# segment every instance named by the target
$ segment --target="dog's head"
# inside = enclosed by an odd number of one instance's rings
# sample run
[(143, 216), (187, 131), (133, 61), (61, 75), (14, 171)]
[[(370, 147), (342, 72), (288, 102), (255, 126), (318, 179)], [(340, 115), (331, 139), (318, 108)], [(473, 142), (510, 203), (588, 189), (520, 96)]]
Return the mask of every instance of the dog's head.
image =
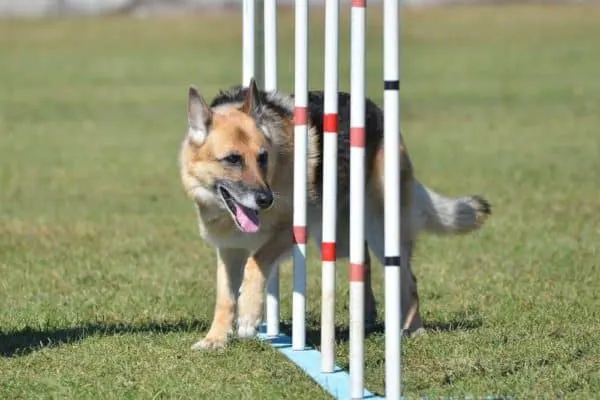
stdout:
[(244, 232), (257, 232), (260, 228), (259, 212), (270, 209), (274, 202), (274, 195), (269, 184), (274, 170), (271, 140), (261, 122), (263, 108), (255, 81), (252, 78), (243, 105), (222, 106), (211, 109), (196, 88), (191, 85), (188, 97), (188, 132), (183, 144), (180, 161), (182, 181), (187, 194), (199, 204), (213, 208), (217, 207), (228, 212), (238, 228)]

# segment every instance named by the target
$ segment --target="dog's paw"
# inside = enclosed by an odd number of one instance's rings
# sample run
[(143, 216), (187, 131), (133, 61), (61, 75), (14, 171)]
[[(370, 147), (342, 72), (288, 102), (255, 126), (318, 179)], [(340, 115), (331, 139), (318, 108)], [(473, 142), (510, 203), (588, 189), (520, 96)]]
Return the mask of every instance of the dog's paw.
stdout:
[(426, 336), (427, 334), (427, 330), (424, 328), (420, 328), (411, 334), (411, 337), (415, 337)]
[(260, 319), (244, 317), (238, 318), (238, 337), (243, 338), (252, 338), (256, 336), (257, 332), (258, 325), (260, 324)]
[(421, 327), (413, 331), (405, 330), (403, 332), (403, 336), (411, 338), (416, 338), (427, 335), (427, 332), (425, 328)]
[(207, 350), (223, 348), (227, 346), (227, 337), (209, 336), (207, 335), (205, 338), (197, 342), (191, 346), (191, 350)]

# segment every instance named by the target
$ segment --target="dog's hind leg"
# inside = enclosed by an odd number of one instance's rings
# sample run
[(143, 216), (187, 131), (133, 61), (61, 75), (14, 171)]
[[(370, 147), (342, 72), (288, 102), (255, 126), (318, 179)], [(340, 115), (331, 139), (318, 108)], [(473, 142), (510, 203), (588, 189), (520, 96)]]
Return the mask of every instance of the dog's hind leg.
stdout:
[[(349, 245), (349, 230), (350, 228), (348, 204), (345, 203), (337, 209), (338, 216), (336, 230), (336, 261), (338, 266), (342, 259), (348, 259), (350, 250)], [(372, 286), (371, 269), (371, 260), (367, 243), (365, 240), (364, 247), (364, 256), (365, 280), (364, 284), (365, 304), (365, 324), (366, 328), (370, 328), (375, 324), (377, 317), (377, 313), (376, 302)], [(308, 211), (309, 219), (308, 227), (310, 231), (309, 235), (319, 249), (322, 247), (322, 209), (316, 208)]]
[(365, 243), (364, 256), (365, 279), (364, 283), (365, 295), (365, 325), (367, 329), (371, 328), (376, 322), (377, 318), (377, 307), (374, 293), (372, 285), (372, 277), (371, 270), (372, 264), (368, 246), (366, 241)]
[[(410, 333), (412, 333), (422, 328), (422, 323), (419, 311), (419, 303), (418, 290), (416, 278), (412, 271), (411, 258), (413, 243), (412, 241), (403, 241), (401, 244), (401, 258), (406, 259), (401, 270), (401, 307), (403, 328)], [(385, 267), (384, 219), (382, 214), (378, 215), (370, 214), (365, 221), (367, 239), (369, 246), (380, 263)], [(369, 199), (366, 203), (370, 203)]]
[[(412, 270), (412, 262), (411, 258), (413, 245), (415, 240), (411, 223), (410, 212), (412, 205), (412, 189), (413, 181), (411, 164), (407, 154), (403, 151), (402, 168), (400, 176), (401, 193), (400, 218), (401, 227), (400, 238), (400, 256), (402, 260), (403, 268), (401, 268), (401, 301), (402, 327), (409, 333), (417, 332), (422, 330), (422, 322), (419, 310), (419, 300), (417, 282)], [(385, 190), (384, 185), (384, 150), (380, 146), (373, 161), (374, 163), (371, 174), (368, 179), (367, 192), (365, 203), (365, 228), (366, 238), (369, 246), (381, 264), (385, 266), (385, 235), (384, 228), (385, 224), (384, 205)]]

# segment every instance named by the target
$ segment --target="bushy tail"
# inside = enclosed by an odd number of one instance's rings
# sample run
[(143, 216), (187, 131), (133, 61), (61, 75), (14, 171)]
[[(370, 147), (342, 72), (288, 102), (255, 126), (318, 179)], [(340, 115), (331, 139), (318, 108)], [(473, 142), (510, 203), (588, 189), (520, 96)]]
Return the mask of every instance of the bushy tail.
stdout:
[(418, 230), (424, 230), (431, 233), (440, 234), (459, 234), (471, 232), (481, 227), (491, 213), (491, 204), (484, 198), (477, 195), (465, 196), (453, 198), (444, 196), (424, 186), (420, 183), (416, 181), (414, 195), (415, 222)]

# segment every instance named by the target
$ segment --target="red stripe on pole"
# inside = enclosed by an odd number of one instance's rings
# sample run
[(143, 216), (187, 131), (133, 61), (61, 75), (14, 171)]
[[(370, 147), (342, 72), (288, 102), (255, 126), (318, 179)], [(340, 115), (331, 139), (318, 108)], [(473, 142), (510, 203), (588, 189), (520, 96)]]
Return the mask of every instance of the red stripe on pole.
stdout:
[(323, 131), (326, 133), (337, 133), (338, 131), (338, 116), (335, 112), (331, 114), (325, 114), (324, 116), (323, 127)]
[(349, 281), (352, 282), (364, 282), (365, 278), (365, 269), (363, 264), (361, 264), (351, 263), (349, 269)]
[(366, 0), (352, 0), (352, 7), (366, 8)]
[(307, 107), (295, 107), (294, 112), (294, 124), (297, 125), (307, 125), (308, 121), (308, 116)]
[(306, 244), (307, 240), (307, 233), (306, 226), (294, 226), (293, 228), (293, 232), (294, 244)]
[(365, 146), (365, 128), (363, 127), (352, 127), (350, 130), (350, 143), (351, 147), (359, 147), (364, 148)]
[(332, 262), (336, 261), (336, 243), (334, 242), (324, 242), (323, 241), (321, 250), (322, 256), (322, 261), (327, 261)]

